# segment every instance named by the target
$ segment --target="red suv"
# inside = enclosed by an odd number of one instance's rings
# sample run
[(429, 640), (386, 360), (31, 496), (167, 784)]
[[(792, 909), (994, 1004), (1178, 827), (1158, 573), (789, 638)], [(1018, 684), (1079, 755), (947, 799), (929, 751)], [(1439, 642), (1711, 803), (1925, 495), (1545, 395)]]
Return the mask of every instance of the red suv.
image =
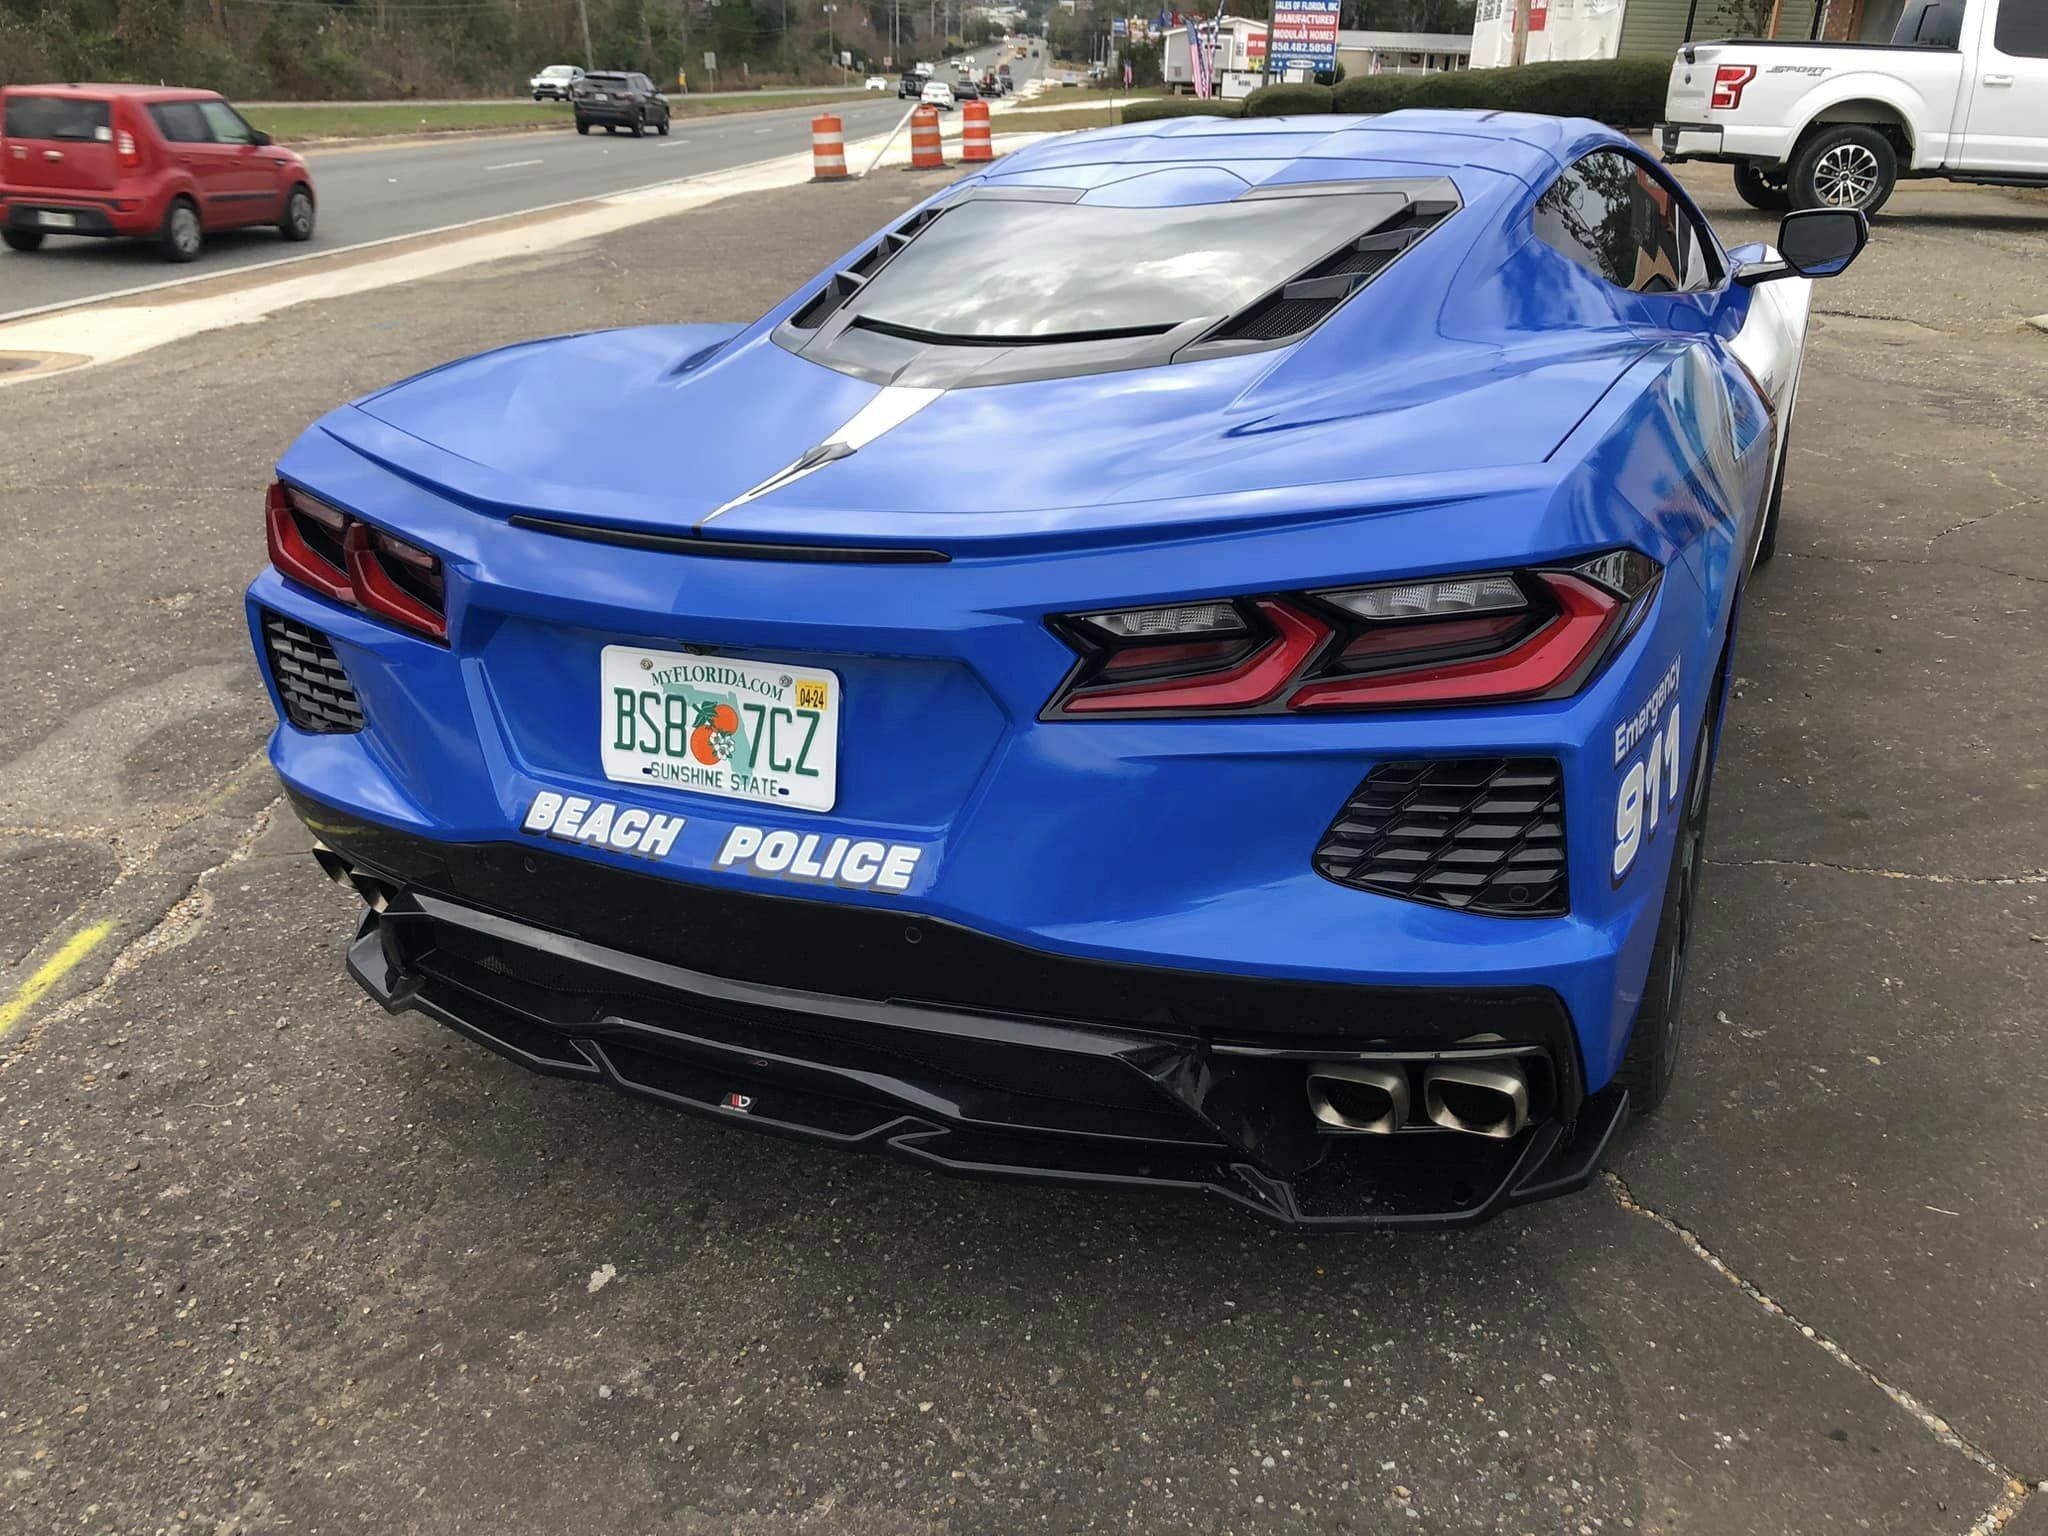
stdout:
[(49, 234), (154, 237), (168, 259), (184, 263), (199, 256), (206, 234), (238, 227), (275, 224), (287, 240), (306, 241), (314, 231), (315, 207), (310, 174), (301, 156), (275, 145), (213, 91), (132, 85), (37, 85), (0, 88), (0, 239), (17, 252), (35, 251)]

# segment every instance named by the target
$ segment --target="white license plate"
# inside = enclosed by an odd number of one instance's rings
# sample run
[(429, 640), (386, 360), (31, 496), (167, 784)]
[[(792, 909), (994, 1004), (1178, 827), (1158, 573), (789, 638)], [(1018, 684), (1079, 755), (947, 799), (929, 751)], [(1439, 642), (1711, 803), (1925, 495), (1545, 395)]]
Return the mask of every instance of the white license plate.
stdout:
[(72, 229), (76, 227), (77, 221), (75, 214), (45, 211), (40, 214), (39, 221), (42, 227), (54, 229)]
[(612, 781), (680, 790), (815, 811), (829, 811), (835, 803), (841, 691), (837, 674), (817, 669), (616, 645), (604, 648), (601, 659), (601, 737), (603, 773)]
[(591, 95), (591, 100), (600, 102), (609, 100), (607, 94), (603, 92), (596, 92)]

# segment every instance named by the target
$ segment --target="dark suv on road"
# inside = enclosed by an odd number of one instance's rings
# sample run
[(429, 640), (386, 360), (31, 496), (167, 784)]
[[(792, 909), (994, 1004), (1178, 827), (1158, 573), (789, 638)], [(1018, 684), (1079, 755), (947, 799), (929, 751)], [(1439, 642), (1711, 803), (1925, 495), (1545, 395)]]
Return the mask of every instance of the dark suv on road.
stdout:
[(900, 99), (921, 100), (926, 77), (913, 72), (905, 72), (899, 80), (898, 95)]
[(577, 132), (588, 135), (592, 125), (602, 125), (609, 134), (625, 127), (637, 138), (650, 128), (665, 136), (670, 132), (670, 106), (645, 74), (621, 72), (617, 73), (587, 73), (572, 86), (570, 96)]

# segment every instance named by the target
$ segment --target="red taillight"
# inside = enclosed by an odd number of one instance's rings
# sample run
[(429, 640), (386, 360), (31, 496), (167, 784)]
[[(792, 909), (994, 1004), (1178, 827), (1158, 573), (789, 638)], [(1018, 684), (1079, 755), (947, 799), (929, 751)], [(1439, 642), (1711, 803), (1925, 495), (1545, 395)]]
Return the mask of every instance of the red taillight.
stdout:
[(1660, 568), (1635, 551), (1617, 550), (1563, 569), (1496, 572), (1228, 601), (1202, 600), (1176, 605), (1066, 616), (1052, 623), (1082, 658), (1045, 713), (1048, 718), (1136, 713), (1175, 714), (1316, 712), (1527, 700), (1575, 693), (1644, 612)]
[(445, 580), (440, 559), (428, 551), (361, 521), (293, 487), (273, 482), (266, 495), (266, 530), (269, 558), (281, 574), (329, 598), (358, 607), (438, 641), (446, 641)]
[(328, 597), (347, 603), (356, 601), (342, 552), (347, 518), (337, 510), (281, 483), (273, 483), (266, 494), (266, 531), (270, 561), (282, 574)]
[(1735, 110), (1739, 108), (1744, 90), (1757, 73), (1757, 67), (1746, 65), (1720, 65), (1716, 70), (1712, 88), (1711, 105), (1712, 110)]
[(348, 568), (358, 602), (370, 611), (437, 640), (446, 640), (440, 561), (425, 550), (356, 521), (347, 528), (346, 547)]
[[(1545, 571), (1536, 575), (1557, 601), (1557, 613), (1509, 649), (1471, 660), (1410, 664), (1396, 671), (1355, 678), (1311, 683), (1291, 695), (1289, 708), (1306, 711), (1520, 699), (1544, 696), (1573, 678), (1597, 651), (1626, 606), (1620, 598), (1574, 575)], [(1426, 630), (1445, 622), (1417, 626)]]

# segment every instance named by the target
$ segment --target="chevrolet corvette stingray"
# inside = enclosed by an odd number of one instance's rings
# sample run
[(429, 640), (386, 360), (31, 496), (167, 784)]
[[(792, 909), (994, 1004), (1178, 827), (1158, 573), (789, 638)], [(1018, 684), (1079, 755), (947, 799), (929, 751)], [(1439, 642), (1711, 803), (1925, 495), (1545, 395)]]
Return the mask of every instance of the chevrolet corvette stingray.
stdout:
[(1846, 268), (1867, 236), (1853, 210), (1790, 214), (1775, 245), (1725, 249), (1684, 191), (1625, 138), (1587, 121), (1403, 111), (1378, 118), (1183, 119), (1053, 138), (958, 181), (859, 245), (752, 324), (658, 326), (533, 341), (449, 364), (331, 412), (288, 449), (266, 500), (269, 564), (247, 591), (249, 632), (280, 720), (269, 753), (326, 869), (364, 899), (347, 966), (386, 1009), (416, 1009), (537, 1072), (601, 1084), (718, 1120), (975, 1175), (1213, 1193), (1294, 1227), (1460, 1223), (1585, 1183), (1628, 1111), (1654, 1108), (1673, 1080), (1712, 766), (1743, 588), (1774, 546), (1812, 279)]

